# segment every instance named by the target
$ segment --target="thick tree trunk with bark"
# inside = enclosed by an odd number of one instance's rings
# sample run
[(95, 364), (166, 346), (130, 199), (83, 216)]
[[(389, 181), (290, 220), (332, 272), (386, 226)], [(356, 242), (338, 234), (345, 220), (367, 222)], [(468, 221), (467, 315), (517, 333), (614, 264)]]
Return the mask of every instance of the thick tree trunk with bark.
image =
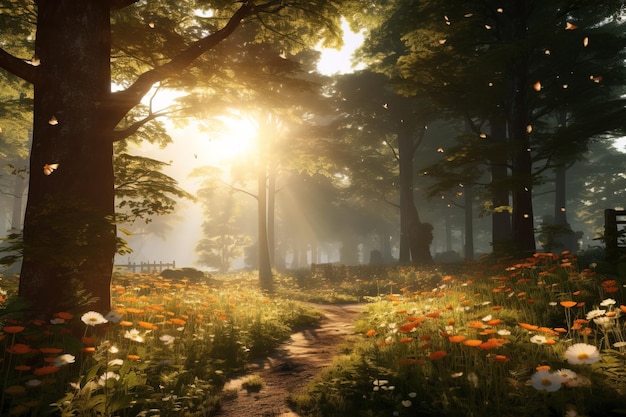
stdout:
[[(536, 249), (534, 234), (534, 223), (532, 198), (533, 180), (532, 169), (533, 165), (528, 131), (529, 119), (528, 95), (530, 88), (528, 77), (530, 65), (528, 52), (521, 50), (510, 62), (508, 70), (509, 77), (508, 118), (509, 139), (513, 146), (511, 162), (512, 190), (512, 236), (516, 255), (524, 257), (534, 253)], [(514, 12), (510, 20), (506, 40), (522, 45), (527, 40), (527, 20), (530, 4), (524, 1), (515, 2)]]
[(195, 41), (162, 66), (141, 74), (127, 90), (111, 93), (110, 55), (111, 51), (110, 9), (132, 5), (133, 0), (37, 0), (37, 29), (34, 59), (30, 65), (0, 48), (0, 66), (34, 85), (34, 122), (30, 161), (29, 191), (23, 230), (23, 262), (18, 293), (30, 305), (31, 315), (44, 317), (65, 309), (79, 312), (91, 309), (106, 314), (110, 308), (110, 283), (116, 246), (116, 232), (114, 212), (113, 142), (127, 137), (156, 116), (148, 117), (121, 131), (114, 130), (118, 123), (150, 90), (155, 83), (178, 74), (197, 58), (229, 36), (254, 9), (254, 2), (243, 3), (223, 28)]
[(114, 207), (113, 145), (112, 134), (116, 121), (107, 120), (100, 108), (111, 92), (109, 2), (84, 0), (79, 2), (57, 1), (39, 1), (35, 53), (41, 63), (35, 85), (33, 144), (31, 151), (29, 193), (23, 230), (24, 248), (19, 294), (31, 304), (32, 313), (49, 313), (59, 309), (85, 309), (85, 305), (79, 305), (82, 295), (99, 296), (88, 308), (107, 314), (110, 309), (110, 282), (116, 245), (116, 229), (113, 221)]
[(527, 132), (528, 120), (528, 109), (526, 97), (527, 82), (526, 73), (527, 63), (523, 60), (513, 73), (512, 86), (513, 98), (509, 124), (509, 136), (514, 145), (514, 150), (512, 158), (512, 174), (513, 180), (512, 201), (513, 205), (512, 222), (512, 232), (516, 253), (521, 256), (528, 256), (536, 251), (534, 232), (534, 220), (532, 198), (533, 181), (532, 174), (532, 161), (529, 137)]
[(398, 133), (399, 175), (400, 199), (400, 254), (399, 263), (427, 264), (432, 262), (432, 257), (430, 251), (430, 245), (432, 241), (432, 228), (421, 222), (415, 205), (414, 194), (414, 168), (413, 159), (417, 145), (414, 136), (414, 128), (407, 120)]
[[(509, 188), (507, 184), (508, 180), (507, 158), (506, 154), (495, 152), (490, 161), (490, 165), (491, 179), (489, 188), (490, 190), (493, 208), (492, 217), (492, 238), (493, 252), (497, 254), (505, 253), (509, 248), (512, 241), (511, 218), (509, 209), (510, 204)], [(505, 142), (507, 137), (506, 128), (506, 121), (503, 119), (492, 119), (490, 140), (496, 144), (499, 142)]]

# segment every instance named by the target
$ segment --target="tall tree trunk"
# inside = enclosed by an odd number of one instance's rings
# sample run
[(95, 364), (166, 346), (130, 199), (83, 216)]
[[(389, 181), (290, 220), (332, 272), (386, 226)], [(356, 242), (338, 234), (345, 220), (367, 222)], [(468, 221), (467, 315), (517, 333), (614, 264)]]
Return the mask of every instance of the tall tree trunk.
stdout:
[(400, 263), (424, 264), (433, 262), (430, 250), (430, 245), (432, 241), (432, 228), (428, 225), (422, 223), (415, 205), (414, 194), (414, 167), (413, 160), (418, 142), (414, 138), (414, 130), (413, 123), (406, 121), (401, 122), (398, 135), (399, 173), (400, 201), (400, 227), (401, 231), (400, 246)]
[(464, 240), (465, 242), (464, 255), (465, 259), (474, 259), (473, 227), (473, 189), (471, 184), (466, 184), (464, 187), (464, 194), (465, 226)]
[[(511, 162), (512, 190), (512, 234), (515, 253), (521, 257), (528, 256), (535, 252), (536, 248), (534, 233), (534, 217), (532, 199), (533, 182), (532, 169), (533, 164), (532, 160), (528, 127), (529, 121), (528, 95), (530, 88), (528, 76), (529, 72), (529, 53), (523, 49), (513, 57), (508, 68), (509, 80), (509, 106), (508, 120), (509, 138), (513, 145), (513, 150)], [(513, 11), (508, 30), (508, 40), (518, 45), (522, 48), (527, 41), (528, 26), (527, 19), (530, 3), (525, 1), (519, 1), (514, 4)]]
[(270, 167), (268, 171), (267, 198), (267, 224), (268, 244), (268, 248), (270, 267), (274, 267), (276, 262), (275, 255), (276, 248), (275, 229), (275, 212), (276, 190), (276, 168), (274, 163), (270, 162)]
[(261, 289), (267, 291), (272, 291), (272, 279), (273, 279), (270, 256), (268, 237), (268, 211), (267, 202), (268, 189), (267, 185), (268, 177), (268, 161), (266, 135), (267, 130), (265, 126), (261, 126), (259, 136), (259, 155), (257, 179), (258, 207), (258, 244), (259, 284)]
[(497, 151), (499, 142), (505, 142), (507, 137), (505, 119), (494, 119), (490, 120), (491, 130), (490, 139), (496, 148), (490, 161), (491, 166), (490, 168), (491, 178), (489, 187), (491, 195), (493, 209), (492, 212), (492, 238), (493, 252), (496, 254), (502, 254), (507, 251), (512, 241), (512, 235), (511, 224), (509, 188), (507, 184), (508, 176), (507, 161), (507, 157), (505, 153)]
[[(113, 151), (112, 133), (117, 120), (110, 120), (101, 113), (99, 105), (108, 99), (111, 84), (110, 69), (110, 42), (109, 1), (45, 1), (37, 1), (38, 13), (35, 53), (41, 63), (34, 87), (34, 123), (30, 162), (29, 196), (25, 213), (23, 263), (18, 294), (29, 302), (33, 315), (46, 315), (62, 309), (77, 310), (93, 309), (106, 314), (110, 309), (110, 283), (116, 244), (116, 229), (114, 223), (114, 181), (112, 161)], [(85, 306), (87, 295), (98, 295), (94, 303)], [(44, 171), (45, 165), (59, 164), (55, 171)]]
[(11, 232), (17, 232), (21, 231), (22, 227), (22, 222), (23, 200), (24, 193), (27, 187), (27, 181), (20, 172), (15, 176), (15, 180), (13, 190), (13, 198), (11, 220)]
[(512, 230), (513, 240), (517, 254), (523, 257), (528, 256), (535, 252), (536, 248), (534, 233), (534, 220), (532, 198), (533, 181), (532, 174), (532, 161), (529, 137), (527, 130), (528, 123), (528, 108), (526, 94), (528, 86), (526, 73), (528, 64), (525, 59), (521, 59), (512, 72), (512, 103), (509, 124), (509, 136), (514, 145), (514, 149), (512, 157), (512, 175), (513, 179), (512, 202), (513, 207), (512, 218)]

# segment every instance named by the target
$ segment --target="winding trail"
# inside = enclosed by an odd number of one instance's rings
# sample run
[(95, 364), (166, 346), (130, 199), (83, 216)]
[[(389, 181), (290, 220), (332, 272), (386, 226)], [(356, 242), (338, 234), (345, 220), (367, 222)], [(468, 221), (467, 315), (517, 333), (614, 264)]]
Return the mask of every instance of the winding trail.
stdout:
[[(286, 399), (289, 394), (303, 388), (311, 378), (315, 376), (325, 367), (329, 366), (343, 343), (354, 336), (354, 323), (364, 308), (364, 304), (331, 305), (313, 304), (314, 307), (323, 312), (324, 316), (319, 327), (307, 328), (291, 335), (290, 339), (284, 343), (269, 356), (250, 364), (245, 375), (229, 380), (223, 389), (222, 409), (217, 415), (221, 417), (301, 417), (287, 407)], [(240, 386), (251, 374), (260, 376), (264, 384), (260, 392), (249, 392)]]

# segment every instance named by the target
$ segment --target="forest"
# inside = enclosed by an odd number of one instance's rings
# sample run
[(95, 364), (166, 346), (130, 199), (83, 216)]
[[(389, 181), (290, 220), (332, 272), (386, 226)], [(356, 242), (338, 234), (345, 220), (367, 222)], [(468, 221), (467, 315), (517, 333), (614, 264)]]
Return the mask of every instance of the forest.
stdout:
[[(506, 259), (517, 268), (570, 267), (577, 255), (586, 278), (591, 263), (611, 279), (626, 277), (620, 251), (625, 248), (623, 226), (608, 234), (606, 210), (624, 211), (626, 187), (625, 3), (621, 0), (532, 1), (384, 0), (229, 0), (0, 0), (0, 211), (1, 261), (9, 288), (0, 293), (0, 304), (14, 296), (20, 303), (3, 305), (3, 311), (11, 321), (14, 308), (26, 319), (47, 321), (65, 311), (92, 327), (110, 320), (89, 313), (115, 311), (121, 274), (116, 265), (141, 252), (147, 241), (174, 248), (182, 238), (193, 250), (193, 267), (208, 275), (242, 271), (255, 277), (254, 284), (266, 297), (285, 296), (285, 275), (304, 286), (302, 275), (317, 277), (313, 264), (335, 264), (376, 280), (389, 273), (407, 284), (406, 271), (434, 270), (439, 280), (464, 266)], [(342, 48), (347, 30), (363, 37), (352, 57), (352, 67), (328, 74), (319, 69), (324, 50)], [(350, 289), (366, 297), (381, 296), (379, 281), (376, 288)], [(601, 340), (623, 342), (623, 329)], [(180, 215), (189, 204), (195, 207), (200, 216)], [(67, 331), (76, 335), (82, 331), (80, 323)], [(540, 288), (545, 275), (532, 275)], [(392, 296), (387, 302), (413, 301)], [(605, 290), (624, 286), (597, 284)], [(0, 341), (15, 337), (5, 330)], [(607, 242), (617, 250), (607, 254)], [(567, 335), (573, 330), (567, 315)], [(568, 296), (577, 290), (568, 283)]]

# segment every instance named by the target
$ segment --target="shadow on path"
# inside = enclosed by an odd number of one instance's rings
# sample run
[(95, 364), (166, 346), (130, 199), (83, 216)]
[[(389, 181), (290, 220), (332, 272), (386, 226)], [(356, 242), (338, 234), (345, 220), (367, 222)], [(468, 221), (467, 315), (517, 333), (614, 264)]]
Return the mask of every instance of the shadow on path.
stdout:
[[(319, 327), (305, 329), (293, 335), (269, 356), (250, 364), (245, 375), (230, 380), (225, 384), (221, 410), (217, 416), (224, 417), (301, 417), (289, 409), (286, 403), (288, 394), (304, 387), (310, 379), (318, 374), (322, 368), (329, 366), (343, 343), (354, 335), (354, 323), (366, 304), (327, 305), (313, 304), (313, 306), (325, 314)], [(259, 392), (248, 392), (240, 386), (251, 375), (259, 375), (265, 384)]]

